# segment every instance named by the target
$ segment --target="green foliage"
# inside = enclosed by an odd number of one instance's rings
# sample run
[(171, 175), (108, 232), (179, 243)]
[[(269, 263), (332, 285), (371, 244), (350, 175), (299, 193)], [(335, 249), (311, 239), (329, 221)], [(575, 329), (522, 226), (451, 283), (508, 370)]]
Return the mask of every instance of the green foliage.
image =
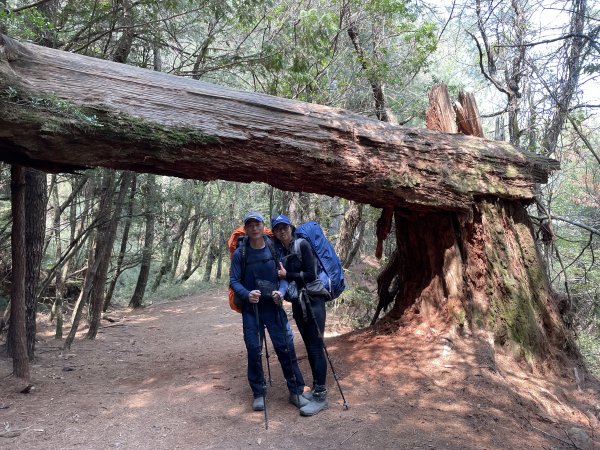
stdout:
[(339, 298), (327, 304), (328, 308), (331, 312), (331, 314), (335, 314), (336, 322), (346, 327), (353, 329), (363, 328), (369, 325), (376, 308), (378, 300), (376, 294), (370, 290), (367, 286), (361, 285), (354, 288), (346, 289)]
[(54, 24), (50, 21), (36, 8), (28, 8), (18, 13), (14, 13), (0, 8), (0, 29), (4, 28), (7, 35), (20, 40), (36, 40), (42, 33), (55, 30)]
[(600, 340), (596, 334), (580, 333), (578, 337), (578, 345), (587, 367), (596, 377), (600, 377)]

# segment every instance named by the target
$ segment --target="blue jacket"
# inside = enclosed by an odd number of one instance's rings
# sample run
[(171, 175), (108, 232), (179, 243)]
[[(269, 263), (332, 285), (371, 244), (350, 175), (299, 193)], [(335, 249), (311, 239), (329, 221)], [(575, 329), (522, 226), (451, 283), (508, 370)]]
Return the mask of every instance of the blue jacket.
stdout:
[(270, 282), (277, 286), (277, 289), (283, 296), (287, 290), (288, 282), (285, 280), (279, 280), (277, 273), (277, 269), (279, 265), (279, 259), (275, 260), (266, 244), (262, 249), (253, 249), (249, 244), (246, 248), (246, 262), (243, 280), (242, 275), (241, 249), (237, 248), (232, 257), (230, 273), (230, 285), (235, 292), (243, 299), (248, 300), (250, 290), (258, 289), (257, 280), (262, 280)]

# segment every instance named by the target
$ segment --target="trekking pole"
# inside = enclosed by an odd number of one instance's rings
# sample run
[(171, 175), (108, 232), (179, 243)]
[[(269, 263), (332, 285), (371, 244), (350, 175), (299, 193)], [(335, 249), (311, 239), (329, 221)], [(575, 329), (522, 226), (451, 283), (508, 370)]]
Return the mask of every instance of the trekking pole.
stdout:
[(269, 386), (272, 386), (272, 381), (270, 365), (270, 353), (269, 355), (268, 349), (265, 332), (264, 327), (262, 330), (262, 337), (264, 344), (266, 360), (267, 360), (268, 376), (268, 380)]
[[(300, 300), (304, 302), (307, 306), (310, 314), (313, 320), (318, 333), (318, 335), (322, 343), (324, 351), (330, 367), (343, 401), (343, 406), (346, 410), (349, 408), (349, 404), (346, 400), (341, 387), (338, 377), (331, 360), (326, 346), (325, 344), (323, 332), (321, 331), (318, 323), (313, 311), (310, 299), (305, 289), (302, 289)], [(308, 301), (305, 300), (308, 296)]]
[(255, 315), (257, 326), (258, 337), (260, 346), (259, 356), (260, 362), (260, 368), (262, 376), (263, 382), (263, 397), (264, 407), (265, 425), (265, 429), (268, 429), (268, 424), (267, 401), (266, 394), (267, 386), (262, 363), (262, 350), (263, 346), (261, 328), (257, 304), (253, 302), (253, 307)]
[(280, 303), (276, 303), (278, 307), (277, 316), (278, 314), (278, 321), (280, 325), (284, 340), (286, 344), (286, 351), (288, 355), (290, 366), (292, 370), (293, 379), (295, 386), (295, 390), (298, 404), (298, 408), (300, 405), (300, 395), (298, 391), (298, 383), (296, 375), (293, 364), (289, 343), (287, 339), (287, 330), (283, 322), (283, 318), (282, 318), (281, 314), (286, 314), (284, 309), (281, 300)]

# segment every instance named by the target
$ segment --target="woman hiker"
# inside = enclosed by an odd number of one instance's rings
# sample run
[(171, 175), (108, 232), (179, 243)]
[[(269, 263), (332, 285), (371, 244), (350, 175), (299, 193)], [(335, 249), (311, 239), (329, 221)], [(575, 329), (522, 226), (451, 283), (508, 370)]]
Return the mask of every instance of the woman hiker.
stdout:
[[(328, 407), (326, 386), (327, 364), (322, 338), (324, 330), (326, 317), (325, 303), (327, 295), (313, 295), (307, 298), (310, 303), (307, 308), (303, 308), (299, 298), (285, 297), (292, 302), (293, 316), (305, 344), (313, 379), (313, 388), (310, 393), (304, 395), (311, 400), (309, 404), (300, 408), (300, 414), (304, 416), (311, 416)], [(271, 220), (271, 227), (278, 249), (282, 253), (285, 264), (279, 263), (278, 275), (280, 279), (286, 280), (290, 283), (295, 282), (298, 294), (309, 283), (319, 280), (317, 273), (317, 259), (309, 242), (304, 239), (296, 237), (294, 233), (295, 229), (288, 217), (280, 214)], [(290, 294), (293, 289), (287, 289)], [(296, 252), (300, 252), (300, 256)]]

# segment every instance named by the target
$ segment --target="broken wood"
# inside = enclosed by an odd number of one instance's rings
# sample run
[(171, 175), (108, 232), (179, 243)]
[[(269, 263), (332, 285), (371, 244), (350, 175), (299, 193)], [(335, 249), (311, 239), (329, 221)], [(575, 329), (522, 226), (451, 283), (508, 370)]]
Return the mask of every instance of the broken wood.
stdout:
[(339, 109), (237, 90), (30, 44), (22, 44), (0, 34), (0, 161), (37, 167), (47, 171), (65, 171), (94, 166), (100, 166), (204, 180), (220, 179), (245, 182), (263, 181), (281, 189), (335, 195), (380, 207), (402, 207), (414, 209), (469, 210), (476, 197), (485, 195), (529, 201), (534, 198), (535, 184), (547, 182), (548, 174), (560, 166), (554, 160), (518, 150), (510, 144), (462, 135), (399, 127)]
[(456, 114), (456, 118), (458, 129), (458, 131), (464, 134), (479, 137), (484, 137), (484, 136), (479, 113), (475, 99), (473, 94), (461, 91), (458, 98), (458, 102), (454, 103), (454, 111)]

